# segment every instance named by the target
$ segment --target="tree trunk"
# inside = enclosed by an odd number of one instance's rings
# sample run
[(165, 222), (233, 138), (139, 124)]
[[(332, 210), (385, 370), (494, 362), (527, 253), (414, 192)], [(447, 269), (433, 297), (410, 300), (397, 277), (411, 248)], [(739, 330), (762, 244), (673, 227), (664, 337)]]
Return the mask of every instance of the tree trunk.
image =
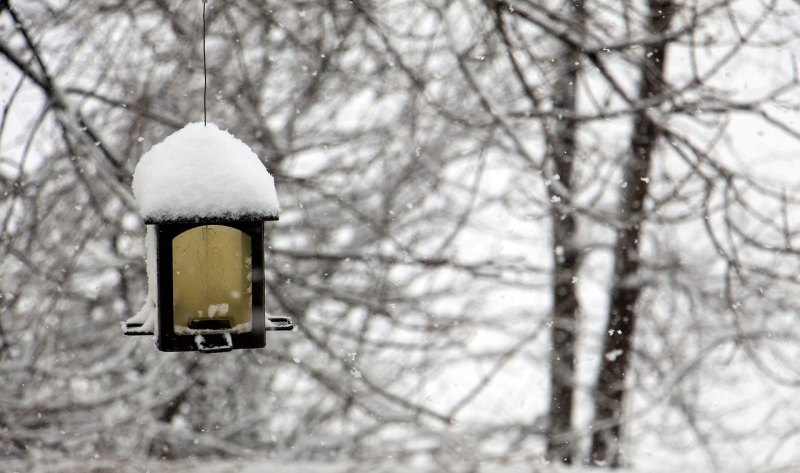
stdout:
[[(555, 85), (554, 102), (555, 110), (562, 113), (562, 118), (552, 122), (553, 133), (550, 137), (549, 161), (553, 163), (553, 172), (561, 186), (550, 186), (549, 190), (553, 203), (551, 207), (552, 223), (552, 240), (554, 259), (552, 294), (553, 303), (551, 332), (550, 379), (551, 388), (547, 415), (548, 423), (546, 457), (551, 461), (571, 464), (574, 451), (571, 435), (575, 364), (576, 317), (579, 307), (575, 285), (580, 263), (579, 249), (574, 243), (576, 224), (574, 215), (570, 210), (570, 205), (577, 125), (575, 119), (577, 86), (581, 51), (575, 44), (564, 44), (558, 80)], [(585, 21), (585, 12), (582, 1), (570, 2), (572, 16), (576, 24), (583, 25)]]
[[(641, 290), (640, 285), (633, 280), (640, 267), (640, 255), (639, 248), (641, 225), (644, 219), (643, 205), (648, 192), (649, 173), (659, 130), (644, 108), (633, 115), (634, 127), (631, 138), (630, 155), (623, 168), (623, 185), (619, 205), (619, 213), (623, 226), (618, 230), (615, 248), (615, 263), (608, 318), (600, 367), (594, 393), (595, 423), (591, 449), (591, 456), (593, 464), (620, 467), (623, 462), (620, 449), (623, 434), (621, 426), (626, 395), (625, 377), (630, 365), (630, 351), (635, 330), (637, 317), (636, 306)], [(639, 100), (646, 101), (661, 95), (665, 89), (664, 75), (667, 40), (646, 45), (640, 69), (640, 79)], [(653, 35), (661, 35), (668, 30), (674, 9), (673, 0), (649, 0), (648, 25)]]

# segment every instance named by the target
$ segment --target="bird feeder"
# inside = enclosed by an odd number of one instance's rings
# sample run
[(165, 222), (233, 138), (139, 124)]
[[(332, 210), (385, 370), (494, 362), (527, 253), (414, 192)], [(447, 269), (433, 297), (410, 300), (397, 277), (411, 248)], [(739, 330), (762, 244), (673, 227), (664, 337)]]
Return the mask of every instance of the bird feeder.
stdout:
[(264, 223), (278, 220), (279, 206), (272, 177), (252, 150), (235, 137), (211, 124), (193, 123), (172, 134), (145, 154), (137, 165), (133, 180), (134, 195), (147, 228), (147, 254), (148, 296), (142, 310), (123, 324), (124, 335), (155, 335), (157, 348), (162, 351), (198, 351), (206, 353), (265, 347), (267, 330), (291, 330), (293, 326), (289, 318), (266, 316), (265, 304), (264, 253)]

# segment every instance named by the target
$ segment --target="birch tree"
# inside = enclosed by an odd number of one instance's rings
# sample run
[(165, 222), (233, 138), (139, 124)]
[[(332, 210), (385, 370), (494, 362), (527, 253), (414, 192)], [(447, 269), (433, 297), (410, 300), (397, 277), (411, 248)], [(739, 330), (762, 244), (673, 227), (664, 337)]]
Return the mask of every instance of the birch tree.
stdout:
[[(662, 391), (640, 380), (676, 376), (685, 382), (701, 373), (688, 374), (680, 363), (697, 366), (708, 352), (730, 344), (743, 347), (760, 368), (763, 381), (775, 376), (750, 345), (765, 346), (761, 337), (777, 337), (768, 331), (757, 335), (741, 328), (743, 323), (777, 323), (785, 314), (779, 309), (773, 319), (759, 309), (747, 315), (740, 309), (743, 298), (770, 308), (776, 303), (760, 297), (751, 300), (747, 289), (757, 279), (744, 268), (774, 276), (769, 285), (783, 286), (790, 276), (778, 270), (764, 271), (763, 263), (777, 257), (794, 259), (791, 244), (796, 201), (789, 189), (777, 190), (767, 181), (750, 175), (754, 159), (722, 146), (728, 140), (739, 141), (732, 124), (748, 115), (785, 140), (786, 146), (797, 146), (798, 131), (781, 110), (796, 107), (788, 98), (798, 86), (792, 65), (785, 63), (760, 93), (748, 93), (730, 70), (746, 69), (754, 51), (776, 50), (795, 41), (793, 33), (779, 26), (797, 10), (790, 3), (772, 2), (757, 7), (739, 2), (648, 2), (485, 2), (508, 18), (516, 36), (527, 41), (508, 42), (510, 26), (498, 24), (502, 47), (510, 61), (507, 74), (523, 85), (517, 89), (521, 97), (547, 89), (541, 100), (502, 108), (497, 95), (490, 111), (501, 118), (519, 120), (504, 130), (524, 142), (525, 124), (537, 123), (536, 133), (551, 141), (559, 128), (548, 125), (548, 119), (581, 131), (571, 157), (576, 178), (547, 188), (550, 197), (579, 220), (569, 231), (554, 235), (553, 245), (579, 243), (581, 258), (612, 257), (604, 331), (592, 333), (580, 321), (574, 326), (586, 360), (593, 349), (599, 352), (596, 379), (572, 380), (572, 391), (557, 379), (572, 371), (570, 358), (554, 344), (553, 359), (562, 359), (561, 373), (552, 365), (547, 451), (554, 460), (570, 462), (570, 454), (554, 454), (553, 436), (580, 442), (581, 432), (590, 431), (589, 461), (597, 465), (621, 466), (625, 441), (622, 428), (638, 417), (633, 398), (670, 399), (670, 408), (678, 411), (713, 466), (719, 466), (719, 456), (711, 451), (709, 438), (721, 438), (700, 425), (701, 408), (672, 381)], [(575, 389), (590, 395), (594, 420), (584, 427), (563, 419), (552, 416)], [(579, 65), (577, 77), (568, 67), (537, 86), (526, 86), (525, 77), (540, 77), (547, 64), (563, 61)], [(553, 324), (558, 328), (559, 306), (573, 307), (576, 291), (558, 290), (559, 277), (554, 277)], [(661, 304), (672, 298), (691, 301), (689, 310), (670, 301), (676, 325), (663, 325)], [(688, 234), (694, 235), (692, 248), (675, 248), (667, 240)], [(770, 228), (757, 236), (740, 228), (739, 219)], [(574, 283), (591, 270), (575, 267), (563, 273)], [(585, 13), (582, 27), (569, 12), (580, 4)], [(695, 340), (697, 347), (676, 347), (674, 337)], [(557, 97), (576, 93), (577, 106), (559, 102)], [(562, 216), (553, 220), (554, 230), (570, 222)], [(551, 181), (546, 169), (533, 167), (531, 171)], [(709, 265), (706, 272), (692, 264), (697, 257)], [(672, 348), (669, 353), (649, 350), (664, 343)], [(749, 213), (765, 204), (772, 215)], [(541, 59), (520, 67), (519, 57)], [(552, 57), (546, 54), (560, 48), (568, 53)], [(537, 149), (541, 142), (527, 140), (528, 149)], [(524, 161), (531, 156), (509, 148)], [(746, 163), (734, 166), (731, 155)], [(556, 42), (550, 50), (543, 37)], [(770, 239), (784, 234), (782, 244)], [(624, 147), (614, 143), (622, 138), (628, 142)], [(723, 261), (726, 271), (714, 270)], [(556, 260), (553, 273), (561, 274)], [(734, 319), (724, 317), (733, 310)]]

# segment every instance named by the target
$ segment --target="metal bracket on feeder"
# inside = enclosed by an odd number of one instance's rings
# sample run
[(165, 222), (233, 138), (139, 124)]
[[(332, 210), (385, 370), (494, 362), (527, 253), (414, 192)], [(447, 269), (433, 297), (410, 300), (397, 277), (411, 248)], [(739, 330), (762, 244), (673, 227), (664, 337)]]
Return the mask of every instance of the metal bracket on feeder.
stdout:
[(266, 331), (292, 331), (294, 327), (291, 317), (277, 316), (268, 316), (267, 318)]
[(196, 335), (194, 338), (195, 343), (198, 351), (202, 353), (218, 353), (231, 351), (233, 348), (233, 342), (230, 333), (222, 333), (218, 334), (214, 334)]
[(144, 328), (145, 324), (138, 322), (123, 322), (123, 336), (135, 336), (154, 335), (154, 331), (151, 327), (150, 329)]

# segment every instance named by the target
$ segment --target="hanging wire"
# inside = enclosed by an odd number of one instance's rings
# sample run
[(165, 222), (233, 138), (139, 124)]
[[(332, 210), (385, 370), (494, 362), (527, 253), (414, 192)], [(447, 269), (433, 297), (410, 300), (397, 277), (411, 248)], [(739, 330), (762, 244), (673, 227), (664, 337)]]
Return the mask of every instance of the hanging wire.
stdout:
[(203, 62), (204, 84), (203, 102), (204, 120), (204, 126), (207, 126), (207, 77), (206, 54), (206, 6), (207, 0), (203, 0)]

